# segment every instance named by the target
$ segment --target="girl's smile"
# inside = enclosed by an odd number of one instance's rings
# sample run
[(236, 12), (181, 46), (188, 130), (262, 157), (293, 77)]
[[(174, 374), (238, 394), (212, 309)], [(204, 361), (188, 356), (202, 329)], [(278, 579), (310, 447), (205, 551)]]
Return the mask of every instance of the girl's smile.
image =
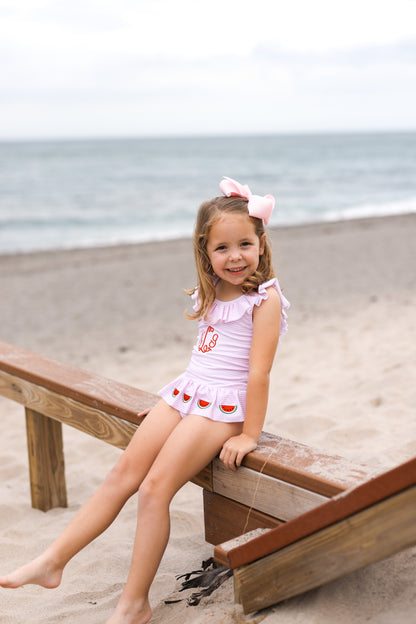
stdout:
[(255, 231), (254, 225), (248, 215), (237, 213), (229, 212), (217, 220), (211, 228), (208, 240), (207, 251), (214, 272), (222, 281), (227, 283), (232, 288), (227, 288), (227, 296), (236, 296), (241, 294), (241, 286), (247, 278), (255, 272), (259, 263), (259, 257), (264, 253), (264, 239), (259, 239)]

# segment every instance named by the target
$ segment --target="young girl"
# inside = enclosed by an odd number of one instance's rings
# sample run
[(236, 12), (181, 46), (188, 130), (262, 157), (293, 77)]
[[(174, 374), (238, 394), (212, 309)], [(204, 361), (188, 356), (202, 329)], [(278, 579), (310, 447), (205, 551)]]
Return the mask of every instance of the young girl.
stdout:
[(256, 448), (266, 413), (270, 371), (280, 335), (287, 330), (285, 309), (290, 306), (282, 294), (272, 267), (270, 249), (264, 229), (274, 206), (274, 197), (252, 195), (249, 188), (226, 177), (219, 185), (224, 195), (202, 204), (198, 214), (194, 237), (194, 250), (198, 279), (198, 286), (191, 293), (195, 302), (193, 313), (188, 316), (199, 321), (199, 334), (186, 372), (160, 391), (161, 399), (146, 417), (117, 463), (105, 480), (52, 545), (39, 557), (10, 575), (0, 578), (0, 586), (14, 588), (30, 583), (49, 588), (58, 587), (65, 566), (72, 557), (105, 530), (112, 522), (131, 495), (138, 491), (138, 521), (129, 574), (117, 606), (107, 624), (145, 624), (152, 616), (147, 595), (167, 544), (170, 530), (169, 505), (175, 493), (218, 454), (228, 468), (236, 470), (246, 454)]

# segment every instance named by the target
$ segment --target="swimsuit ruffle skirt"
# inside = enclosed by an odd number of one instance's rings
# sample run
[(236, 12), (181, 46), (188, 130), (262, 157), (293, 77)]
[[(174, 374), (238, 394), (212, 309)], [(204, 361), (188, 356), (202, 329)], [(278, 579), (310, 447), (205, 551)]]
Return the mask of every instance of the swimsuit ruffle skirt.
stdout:
[[(253, 330), (252, 318), (254, 306), (258, 306), (269, 296), (267, 289), (273, 286), (282, 300), (280, 336), (287, 332), (287, 316), (286, 311), (290, 305), (282, 293), (277, 279), (273, 278), (258, 287), (258, 291), (242, 295), (236, 299), (226, 302), (216, 299), (207, 318), (199, 321), (199, 332), (197, 341), (193, 348), (191, 359), (188, 367), (184, 373), (159, 391), (159, 395), (170, 405), (181, 413), (182, 418), (188, 414), (197, 414), (217, 421), (228, 422), (244, 422), (246, 403), (246, 391), (249, 372), (249, 359)], [(192, 297), (197, 300), (197, 292)]]

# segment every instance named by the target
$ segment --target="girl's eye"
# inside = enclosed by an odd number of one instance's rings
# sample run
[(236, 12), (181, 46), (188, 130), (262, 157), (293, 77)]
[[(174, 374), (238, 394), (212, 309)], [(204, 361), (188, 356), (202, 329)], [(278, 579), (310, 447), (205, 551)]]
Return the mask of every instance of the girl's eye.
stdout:
[(251, 242), (247, 241), (244, 242), (240, 245), (243, 246), (250, 246), (251, 244)]
[(221, 245), (217, 247), (216, 250), (217, 251), (223, 251), (227, 248), (226, 247), (225, 245)]

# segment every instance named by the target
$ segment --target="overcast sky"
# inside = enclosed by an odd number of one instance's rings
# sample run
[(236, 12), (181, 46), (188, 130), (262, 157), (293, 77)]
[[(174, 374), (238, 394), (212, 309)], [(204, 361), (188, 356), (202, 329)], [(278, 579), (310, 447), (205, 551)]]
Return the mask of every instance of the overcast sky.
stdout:
[(266, 133), (343, 130), (416, 129), (416, 0), (25, 0), (0, 0), (0, 139), (21, 138)]

